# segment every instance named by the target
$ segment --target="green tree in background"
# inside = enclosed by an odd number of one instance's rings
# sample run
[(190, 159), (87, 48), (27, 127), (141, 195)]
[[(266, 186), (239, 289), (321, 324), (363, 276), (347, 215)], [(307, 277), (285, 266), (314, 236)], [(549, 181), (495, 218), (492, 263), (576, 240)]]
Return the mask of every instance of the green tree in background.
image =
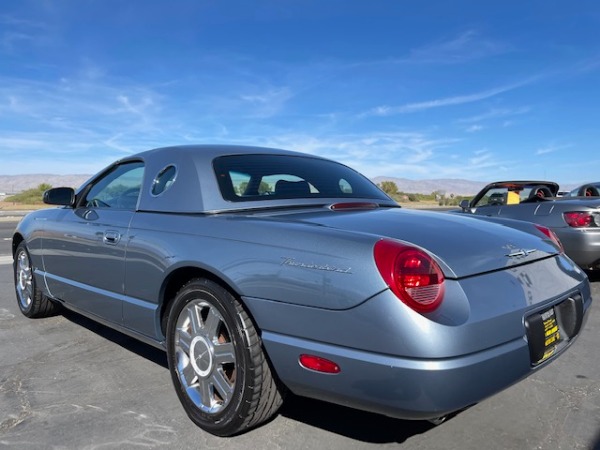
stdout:
[(388, 195), (391, 196), (398, 194), (398, 188), (396, 184), (394, 182), (390, 181), (384, 181), (379, 184), (380, 189)]
[[(268, 192), (271, 192), (272, 190), (268, 183), (261, 181), (258, 190), (259, 195), (262, 195)], [(238, 195), (242, 195), (245, 193), (248, 186), (248, 182), (244, 181), (237, 186), (236, 185), (235, 190)]]
[(37, 204), (42, 203), (43, 193), (53, 187), (50, 185), (45, 183), (41, 183), (38, 187), (26, 190), (18, 194), (8, 197), (3, 201), (8, 202), (27, 204)]

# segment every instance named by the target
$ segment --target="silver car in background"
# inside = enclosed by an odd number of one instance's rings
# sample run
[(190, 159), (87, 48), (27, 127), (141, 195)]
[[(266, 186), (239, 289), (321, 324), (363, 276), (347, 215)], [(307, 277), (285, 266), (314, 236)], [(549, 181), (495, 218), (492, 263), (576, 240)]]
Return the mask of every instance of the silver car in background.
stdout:
[(592, 270), (600, 268), (600, 195), (593, 185), (584, 185), (573, 192), (580, 195), (558, 196), (558, 184), (546, 181), (501, 181), (492, 183), (483, 188), (470, 202), (465, 200), (461, 204), (461, 210), (457, 212), (481, 216), (521, 220), (540, 224), (552, 230), (558, 237), (564, 248), (566, 254), (584, 270)]
[(508, 223), (453, 214), (404, 210), (362, 175), (344, 165), (316, 156), (268, 148), (224, 146), (183, 146), (157, 149), (124, 158), (106, 168), (76, 190), (58, 187), (45, 192), (45, 202), (59, 207), (32, 212), (19, 223), (13, 236), (14, 274), (18, 306), (26, 317), (44, 317), (66, 307), (165, 351), (174, 388), (190, 420), (209, 432), (221, 436), (235, 435), (263, 423), (276, 413), (287, 392), (400, 418), (441, 421), (446, 415), (477, 403), (548, 365), (572, 345), (584, 324), (592, 301), (587, 275), (564, 255), (551, 229), (525, 222)]
[(568, 192), (566, 196), (573, 197), (600, 197), (600, 182), (595, 182), (593, 183), (587, 183), (577, 187), (572, 190)]

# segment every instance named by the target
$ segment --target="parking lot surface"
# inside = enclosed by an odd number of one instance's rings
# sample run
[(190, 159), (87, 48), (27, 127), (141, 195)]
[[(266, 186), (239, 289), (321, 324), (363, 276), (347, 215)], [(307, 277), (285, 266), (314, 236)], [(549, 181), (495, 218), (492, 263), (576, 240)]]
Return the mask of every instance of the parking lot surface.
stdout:
[[(178, 401), (172, 386), (164, 353), (70, 312), (65, 312), (52, 318), (32, 320), (21, 315), (15, 300), (10, 252), (10, 236), (16, 223), (0, 221), (0, 448), (33, 449), (119, 449), (123, 448), (224, 449), (252, 448), (261, 449), (470, 449), (600, 449), (600, 368), (598, 347), (600, 340), (600, 310), (598, 304), (593, 305), (587, 325), (574, 346), (556, 361), (530, 378), (434, 427), (426, 422), (402, 421), (311, 400), (290, 396), (275, 419), (259, 428), (234, 438), (217, 438), (200, 430), (188, 419)], [(595, 301), (600, 301), (600, 276), (592, 275), (592, 288)]]

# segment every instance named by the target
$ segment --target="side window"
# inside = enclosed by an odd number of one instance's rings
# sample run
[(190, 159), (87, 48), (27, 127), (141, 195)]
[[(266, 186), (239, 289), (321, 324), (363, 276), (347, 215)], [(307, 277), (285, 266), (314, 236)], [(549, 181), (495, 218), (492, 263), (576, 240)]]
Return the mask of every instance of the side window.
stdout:
[(485, 194), (474, 206), (478, 207), (485, 206), (500, 206), (506, 204), (507, 194), (508, 192), (506, 188), (493, 188), (488, 191)]
[(177, 168), (173, 165), (169, 165), (159, 172), (155, 178), (152, 183), (151, 193), (153, 196), (157, 196), (168, 190), (172, 186), (175, 181), (177, 174)]
[(354, 191), (352, 191), (352, 187), (349, 182), (344, 179), (340, 179), (338, 184), (341, 192), (344, 194), (350, 194)]
[(143, 163), (139, 162), (132, 162), (123, 164), (116, 167), (93, 185), (87, 194), (83, 203), (86, 207), (105, 208), (111, 208), (133, 210), (136, 208), (142, 183), (144, 170)]
[(235, 171), (231, 171), (229, 175), (231, 179), (233, 190), (236, 196), (241, 197), (247, 195), (249, 188), (251, 178), (249, 174), (244, 173)]
[(262, 182), (268, 187), (267, 193), (284, 198), (295, 197), (308, 197), (312, 194), (318, 194), (319, 192), (314, 186), (304, 179), (298, 176), (290, 174), (274, 174), (262, 178)]

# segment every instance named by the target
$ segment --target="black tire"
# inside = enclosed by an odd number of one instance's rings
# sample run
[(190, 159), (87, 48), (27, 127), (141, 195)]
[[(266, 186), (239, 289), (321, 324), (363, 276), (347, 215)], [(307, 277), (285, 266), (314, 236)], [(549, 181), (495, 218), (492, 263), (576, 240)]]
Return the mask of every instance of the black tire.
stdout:
[(36, 318), (47, 317), (55, 314), (59, 310), (60, 305), (52, 301), (47, 297), (37, 288), (30, 255), (25, 242), (21, 242), (18, 246), (15, 255), (13, 264), (14, 280), (18, 306), (23, 315), (30, 318)]
[(283, 392), (272, 373), (256, 329), (242, 305), (230, 292), (218, 284), (206, 279), (193, 279), (181, 288), (171, 305), (167, 322), (167, 353), (170, 373), (177, 394), (189, 418), (204, 430), (219, 436), (231, 436), (258, 425), (274, 415), (283, 402)]

